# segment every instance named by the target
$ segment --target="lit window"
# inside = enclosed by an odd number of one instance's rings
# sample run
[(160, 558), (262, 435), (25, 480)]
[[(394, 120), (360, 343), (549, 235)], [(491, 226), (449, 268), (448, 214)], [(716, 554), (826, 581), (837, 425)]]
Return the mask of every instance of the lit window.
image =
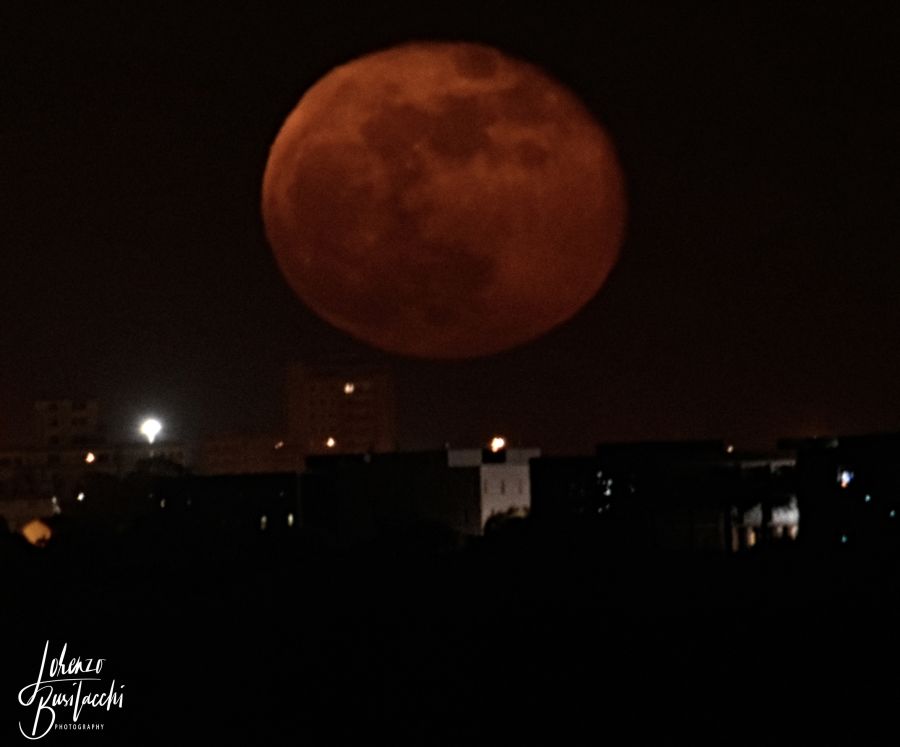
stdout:
[(506, 440), (501, 436), (495, 436), (490, 443), (490, 449), (493, 453), (497, 453), (506, 447)]
[(355, 389), (355, 384), (352, 382), (345, 382), (343, 389), (345, 395), (350, 395), (354, 393)]
[(79, 492), (77, 496), (77, 501), (81, 502), (84, 501), (85, 497), (85, 495), (83, 492)]
[(293, 527), (294, 523), (294, 514), (290, 512), (287, 516), (287, 523), (288, 527)]
[(285, 444), (284, 441), (279, 440), (274, 444), (274, 448), (275, 450), (279, 450), (283, 448)]
[(260, 530), (265, 531), (267, 527), (267, 516), (263, 514), (260, 518)]
[(334, 438), (333, 437), (329, 437), (326, 441), (325, 443), (326, 447), (330, 449), (335, 447), (336, 446), (336, 442)]

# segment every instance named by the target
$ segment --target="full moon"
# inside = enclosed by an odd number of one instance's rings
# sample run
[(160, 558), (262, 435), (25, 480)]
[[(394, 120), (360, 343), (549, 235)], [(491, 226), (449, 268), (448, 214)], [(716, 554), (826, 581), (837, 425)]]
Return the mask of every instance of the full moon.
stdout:
[(285, 121), (272, 146), (263, 178), (262, 209), (266, 234), (283, 275), (297, 296), (328, 322), (364, 342), (393, 353), (426, 358), (466, 358), (496, 353), (533, 340), (570, 318), (599, 291), (616, 262), (624, 234), (626, 203), (622, 173), (610, 138), (575, 95), (539, 69), (484, 45), (465, 43), (412, 43), (365, 56), (333, 69), (307, 91)]

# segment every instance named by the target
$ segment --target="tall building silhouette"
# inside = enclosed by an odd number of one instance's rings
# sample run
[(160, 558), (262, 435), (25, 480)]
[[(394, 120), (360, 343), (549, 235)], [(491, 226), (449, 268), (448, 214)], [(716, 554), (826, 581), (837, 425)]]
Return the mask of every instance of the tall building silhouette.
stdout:
[(35, 403), (35, 433), (38, 445), (47, 448), (78, 446), (94, 444), (102, 441), (99, 404), (97, 400), (80, 400), (61, 399), (57, 400), (40, 400)]
[(390, 452), (396, 450), (395, 401), (393, 379), (388, 369), (382, 366), (350, 363), (322, 365), (294, 364), (287, 370), (286, 389), (287, 430), (290, 441), (298, 445), (302, 453), (310, 455), (376, 453)]

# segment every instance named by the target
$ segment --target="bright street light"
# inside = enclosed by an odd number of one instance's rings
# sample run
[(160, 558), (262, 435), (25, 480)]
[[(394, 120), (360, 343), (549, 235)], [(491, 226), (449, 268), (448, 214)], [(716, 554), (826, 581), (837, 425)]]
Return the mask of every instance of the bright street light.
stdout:
[(162, 424), (157, 420), (153, 418), (149, 418), (142, 423), (140, 427), (140, 433), (145, 436), (150, 444), (153, 444), (156, 438), (162, 430)]

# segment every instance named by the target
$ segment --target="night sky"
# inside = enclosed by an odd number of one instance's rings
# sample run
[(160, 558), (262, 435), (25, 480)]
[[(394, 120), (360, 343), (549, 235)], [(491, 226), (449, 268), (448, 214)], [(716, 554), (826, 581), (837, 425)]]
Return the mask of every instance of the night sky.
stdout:
[[(730, 8), (542, 7), (516, 3), (368, 4), (362, 9), (298, 2), (194, 5), (142, 12), (128, 4), (48, 6), (34, 3), (0, 11), (0, 234), (3, 250), (0, 283), (0, 434), (5, 441), (29, 435), (31, 401), (38, 397), (98, 396), (115, 437), (150, 410), (167, 420), (174, 435), (192, 437), (216, 431), (278, 429), (283, 365), (349, 356), (390, 362), (398, 377), (401, 448), (477, 444), (495, 432), (551, 452), (590, 451), (597, 441), (721, 437), (746, 447), (773, 446), (777, 436), (900, 430), (900, 255), (898, 251), (898, 41), (887, 18), (859, 10), (736, 11)], [(368, 52), (412, 39), (459, 39), (485, 42), (539, 65), (577, 92), (614, 136), (628, 181), (630, 221), (621, 259), (604, 289), (576, 318), (539, 341), (501, 355), (467, 362), (424, 362), (380, 354), (329, 327), (291, 295), (265, 242), (260, 214), (260, 186), (269, 146), (303, 91), (334, 66)]]

